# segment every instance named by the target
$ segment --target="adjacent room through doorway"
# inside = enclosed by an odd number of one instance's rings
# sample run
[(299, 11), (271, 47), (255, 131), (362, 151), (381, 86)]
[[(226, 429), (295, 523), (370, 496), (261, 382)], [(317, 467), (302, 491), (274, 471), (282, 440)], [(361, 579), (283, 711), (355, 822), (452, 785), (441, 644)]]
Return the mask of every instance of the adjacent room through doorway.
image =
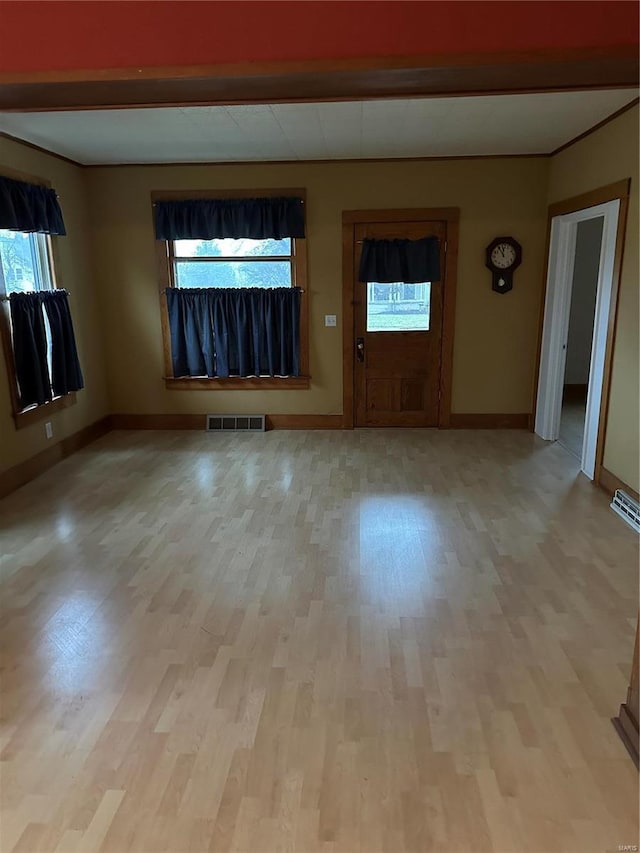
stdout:
[(604, 218), (600, 216), (578, 223), (568, 331), (566, 346), (566, 357), (560, 426), (558, 441), (580, 460), (582, 454), (595, 313), (598, 278)]
[(567, 200), (563, 205), (550, 208), (549, 259), (535, 419), (535, 432), (546, 441), (559, 441), (579, 459), (582, 472), (591, 480), (596, 480), (602, 460), (610, 378), (611, 351), (617, 294), (616, 259), (622, 251), (620, 222), (625, 223), (627, 183), (619, 182), (590, 195)]

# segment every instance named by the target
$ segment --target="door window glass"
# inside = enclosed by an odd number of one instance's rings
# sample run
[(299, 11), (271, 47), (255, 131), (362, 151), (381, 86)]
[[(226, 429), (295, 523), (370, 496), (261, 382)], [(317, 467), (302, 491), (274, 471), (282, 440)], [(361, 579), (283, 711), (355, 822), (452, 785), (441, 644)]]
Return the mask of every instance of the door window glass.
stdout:
[(368, 282), (367, 286), (367, 332), (420, 331), (427, 331), (430, 327), (430, 304), (431, 282), (413, 283), (386, 283)]

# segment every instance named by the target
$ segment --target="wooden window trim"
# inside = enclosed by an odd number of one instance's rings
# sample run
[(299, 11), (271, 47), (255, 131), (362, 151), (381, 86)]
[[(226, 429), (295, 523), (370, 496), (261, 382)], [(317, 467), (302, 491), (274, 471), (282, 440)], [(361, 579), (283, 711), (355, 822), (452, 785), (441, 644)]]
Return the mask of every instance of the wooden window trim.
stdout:
[[(2, 266), (0, 262), (0, 339), (8, 376), (9, 392), (13, 417), (16, 429), (21, 429), (48, 418), (57, 412), (74, 405), (77, 401), (76, 392), (71, 392), (63, 396), (55, 397), (49, 402), (22, 408), (20, 404), (12, 342), (9, 301)], [(50, 235), (46, 235), (52, 289), (61, 287), (58, 271), (59, 267), (56, 241)], [(3, 177), (29, 182), (50, 188), (51, 182), (36, 176), (3, 168), (1, 173)]]
[[(301, 289), (300, 314), (300, 377), (231, 377), (225, 378), (187, 377), (177, 378), (173, 376), (170, 337), (165, 290), (174, 286), (170, 241), (155, 240), (155, 246), (158, 274), (161, 323), (163, 339), (164, 377), (165, 389), (170, 390), (305, 390), (310, 387), (309, 362), (309, 304), (306, 238), (292, 238), (295, 285)], [(272, 189), (157, 191), (151, 193), (152, 206), (157, 201), (203, 198), (299, 197), (306, 203), (306, 191), (300, 188), (290, 189)]]
[(304, 390), (309, 388), (309, 376), (279, 377), (232, 377), (224, 378), (190, 377), (175, 378), (168, 376), (164, 378), (165, 386), (168, 390), (211, 390), (215, 389), (226, 390)]
[(77, 401), (76, 392), (69, 392), (68, 394), (59, 397), (55, 397), (52, 401), (25, 409), (14, 413), (14, 421), (17, 429), (21, 429), (47, 419), (53, 414), (71, 406), (75, 405)]

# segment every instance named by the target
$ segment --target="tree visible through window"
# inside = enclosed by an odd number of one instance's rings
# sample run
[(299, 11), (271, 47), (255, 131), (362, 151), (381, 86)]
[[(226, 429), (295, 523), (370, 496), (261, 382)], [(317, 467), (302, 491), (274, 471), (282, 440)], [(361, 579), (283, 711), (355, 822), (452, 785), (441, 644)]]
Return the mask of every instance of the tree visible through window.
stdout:
[[(159, 278), (166, 387), (202, 389), (205, 382), (211, 387), (246, 389), (309, 387), (308, 305), (306, 240), (304, 234), (304, 189), (272, 189), (255, 191), (243, 190), (152, 193)], [(183, 347), (188, 336), (188, 349)]]
[(47, 235), (15, 231), (0, 229), (0, 260), (7, 295), (11, 293), (29, 292), (52, 289)]
[[(13, 293), (22, 293), (51, 290), (53, 286), (51, 271), (51, 262), (48, 236), (43, 234), (0, 229), (0, 266), (4, 280), (6, 295)], [(52, 347), (51, 332), (48, 317), (43, 314), (47, 344), (47, 359), (50, 375), (52, 367)]]
[(175, 240), (170, 244), (175, 287), (184, 288), (218, 287), (222, 288), (287, 287), (295, 285), (294, 274), (294, 242), (292, 238), (259, 240), (222, 238), (206, 240)]

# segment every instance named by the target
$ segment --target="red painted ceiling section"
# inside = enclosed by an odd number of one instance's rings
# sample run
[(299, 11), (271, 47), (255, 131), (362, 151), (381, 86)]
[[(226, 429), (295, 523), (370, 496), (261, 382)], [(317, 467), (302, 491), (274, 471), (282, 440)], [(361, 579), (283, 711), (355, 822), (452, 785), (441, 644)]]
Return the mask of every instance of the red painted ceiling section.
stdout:
[(80, 0), (47, 0), (40, 2), (1, 0), (0, 5), (0, 72), (117, 68), (322, 59), (343, 59), (378, 56), (483, 53), (493, 54), (548, 49), (572, 49), (637, 44), (639, 28), (638, 3), (617, 0), (534, 2), (423, 2), (348, 0), (279, 2), (240, 0), (229, 2), (204, 2), (200, 0), (126, 0), (91, 2)]

